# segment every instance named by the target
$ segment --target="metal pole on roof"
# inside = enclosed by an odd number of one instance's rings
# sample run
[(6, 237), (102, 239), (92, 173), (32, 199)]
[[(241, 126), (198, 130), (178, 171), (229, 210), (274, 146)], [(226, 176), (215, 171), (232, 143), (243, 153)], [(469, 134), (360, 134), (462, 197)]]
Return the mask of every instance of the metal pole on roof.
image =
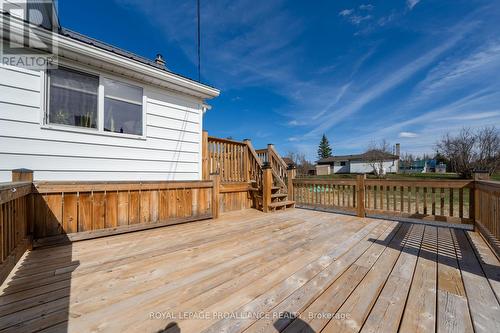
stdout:
[(201, 82), (201, 59), (200, 54), (201, 42), (201, 38), (200, 19), (201, 21), (200, 12), (200, 0), (197, 0), (197, 34), (198, 46), (197, 50), (198, 54), (197, 53), (198, 59), (198, 82)]

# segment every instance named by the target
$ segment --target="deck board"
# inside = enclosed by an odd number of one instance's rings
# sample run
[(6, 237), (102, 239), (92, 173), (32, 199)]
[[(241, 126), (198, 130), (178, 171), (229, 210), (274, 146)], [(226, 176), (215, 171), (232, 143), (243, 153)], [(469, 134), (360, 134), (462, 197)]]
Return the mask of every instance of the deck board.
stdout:
[[(355, 332), (415, 332), (419, 331), (476, 332), (499, 331), (500, 309), (498, 301), (500, 289), (500, 263), (481, 237), (475, 232), (374, 219), (362, 219), (352, 216), (298, 209), (292, 209), (283, 212), (267, 214), (252, 210), (227, 213), (217, 220), (196, 222), (37, 249), (26, 253), (0, 288), (0, 332), (184, 332)], [(151, 313), (157, 315), (163, 318), (151, 318)]]

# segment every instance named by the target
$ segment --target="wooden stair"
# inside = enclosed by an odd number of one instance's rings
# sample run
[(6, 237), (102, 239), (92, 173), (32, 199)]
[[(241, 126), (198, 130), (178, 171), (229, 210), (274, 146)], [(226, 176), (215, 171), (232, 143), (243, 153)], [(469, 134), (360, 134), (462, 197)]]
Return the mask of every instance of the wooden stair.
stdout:
[[(292, 208), (295, 206), (295, 202), (289, 199), (287, 184), (287, 165), (279, 155), (272, 145), (269, 145), (267, 149), (262, 149), (255, 152), (251, 146), (250, 149), (250, 153), (258, 160), (259, 168), (259, 172), (257, 178), (260, 181), (254, 180), (250, 180), (250, 194), (253, 200), (255, 208), (264, 211), (270, 211), (283, 210), (287, 208)], [(270, 193), (270, 200), (264, 210), (264, 182), (262, 180), (264, 177), (264, 164), (267, 164), (268, 170), (271, 170), (272, 176), (268, 174), (267, 189)]]

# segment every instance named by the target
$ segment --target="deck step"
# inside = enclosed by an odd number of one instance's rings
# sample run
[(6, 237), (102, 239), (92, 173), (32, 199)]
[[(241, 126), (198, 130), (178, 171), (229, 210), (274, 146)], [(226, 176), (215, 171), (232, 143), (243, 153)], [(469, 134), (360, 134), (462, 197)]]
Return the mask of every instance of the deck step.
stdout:
[(295, 203), (295, 201), (288, 200), (286, 201), (279, 201), (271, 203), (268, 207), (272, 209), (286, 207), (293, 206)]
[[(277, 194), (273, 194), (272, 193), (271, 198), (284, 198), (288, 196), (288, 194), (280, 193), (275, 193)], [(258, 197), (256, 198), (262, 199), (262, 195), (260, 194), (255, 196)]]

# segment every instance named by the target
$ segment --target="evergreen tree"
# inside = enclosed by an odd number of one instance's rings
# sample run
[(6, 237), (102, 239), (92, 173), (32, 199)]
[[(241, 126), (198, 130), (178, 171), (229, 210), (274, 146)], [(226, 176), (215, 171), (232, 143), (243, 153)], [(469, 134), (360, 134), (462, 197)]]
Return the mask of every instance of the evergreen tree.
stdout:
[(318, 159), (328, 158), (328, 157), (332, 156), (332, 149), (330, 146), (330, 144), (325, 134), (323, 134), (323, 135), (318, 148)]

